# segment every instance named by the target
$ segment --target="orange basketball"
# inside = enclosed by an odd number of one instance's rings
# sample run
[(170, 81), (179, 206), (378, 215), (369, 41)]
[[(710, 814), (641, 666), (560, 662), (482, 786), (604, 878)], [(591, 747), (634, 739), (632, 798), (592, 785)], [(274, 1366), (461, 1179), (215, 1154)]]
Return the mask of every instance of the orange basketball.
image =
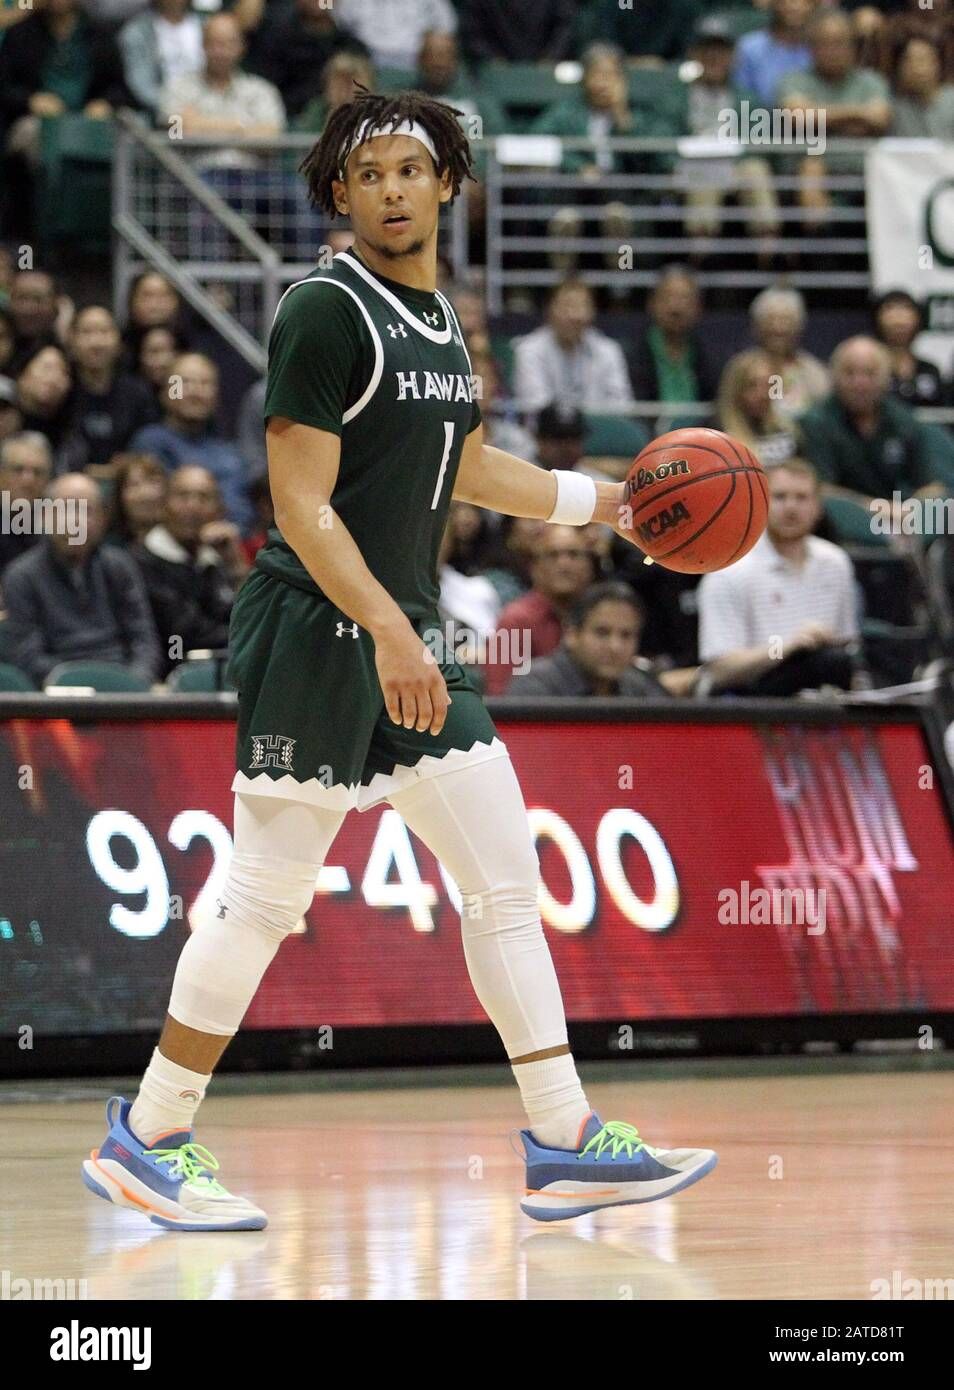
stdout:
[(753, 547), (765, 529), (768, 507), (768, 493), (763, 466), (745, 445), (723, 433), (709, 428), (686, 428), (667, 433), (654, 440), (637, 456), (627, 477), (634, 542), (655, 561), (668, 569), (690, 573), (705, 573), (723, 569), (741, 558)]

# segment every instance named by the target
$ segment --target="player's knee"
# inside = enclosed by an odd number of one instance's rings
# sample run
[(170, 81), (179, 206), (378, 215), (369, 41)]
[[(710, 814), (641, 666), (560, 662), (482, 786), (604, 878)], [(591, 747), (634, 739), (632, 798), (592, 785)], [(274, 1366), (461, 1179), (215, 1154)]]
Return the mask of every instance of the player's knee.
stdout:
[(310, 906), (315, 890), (318, 869), (312, 864), (272, 859), (265, 864), (257, 856), (234, 854), (231, 863), (225, 886), (218, 900), (217, 916), (227, 922), (230, 918), (273, 939), (283, 939), (292, 932)]
[(533, 883), (521, 882), (499, 884), (477, 892), (462, 892), (461, 915), (462, 927), (465, 933), (503, 932), (538, 927), (540, 921), (536, 878)]

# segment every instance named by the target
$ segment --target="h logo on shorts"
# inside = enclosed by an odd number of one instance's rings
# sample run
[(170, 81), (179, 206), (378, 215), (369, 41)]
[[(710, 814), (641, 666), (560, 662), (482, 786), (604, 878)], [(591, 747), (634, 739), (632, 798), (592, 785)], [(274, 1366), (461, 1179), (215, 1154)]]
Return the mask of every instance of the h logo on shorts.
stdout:
[(296, 740), (282, 735), (252, 735), (252, 759), (250, 768), (259, 768), (272, 767), (292, 771), (292, 756)]
[(357, 623), (355, 622), (348, 625), (340, 621), (336, 625), (336, 636), (341, 637), (346, 631), (349, 632), (352, 638), (357, 639), (359, 635)]

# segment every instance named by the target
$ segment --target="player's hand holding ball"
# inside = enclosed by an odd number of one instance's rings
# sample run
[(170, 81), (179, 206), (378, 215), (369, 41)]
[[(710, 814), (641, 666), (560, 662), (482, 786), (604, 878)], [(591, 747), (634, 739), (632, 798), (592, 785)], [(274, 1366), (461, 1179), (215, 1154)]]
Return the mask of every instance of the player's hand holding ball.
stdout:
[(768, 495), (763, 466), (744, 444), (721, 432), (706, 428), (689, 428), (669, 432), (652, 441), (636, 458), (624, 484), (625, 494), (614, 529), (656, 562), (668, 569), (689, 573), (707, 573), (728, 567), (751, 550), (764, 531), (768, 512)]

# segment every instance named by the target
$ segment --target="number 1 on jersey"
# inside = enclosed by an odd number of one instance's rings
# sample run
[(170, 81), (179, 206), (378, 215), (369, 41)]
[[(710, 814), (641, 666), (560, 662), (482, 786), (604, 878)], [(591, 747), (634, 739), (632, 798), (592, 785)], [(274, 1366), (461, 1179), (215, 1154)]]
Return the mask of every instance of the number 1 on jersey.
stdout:
[(445, 440), (443, 454), (431, 507), (431, 511), (436, 509), (440, 492), (453, 443), (454, 431), (454, 421), (444, 421)]

